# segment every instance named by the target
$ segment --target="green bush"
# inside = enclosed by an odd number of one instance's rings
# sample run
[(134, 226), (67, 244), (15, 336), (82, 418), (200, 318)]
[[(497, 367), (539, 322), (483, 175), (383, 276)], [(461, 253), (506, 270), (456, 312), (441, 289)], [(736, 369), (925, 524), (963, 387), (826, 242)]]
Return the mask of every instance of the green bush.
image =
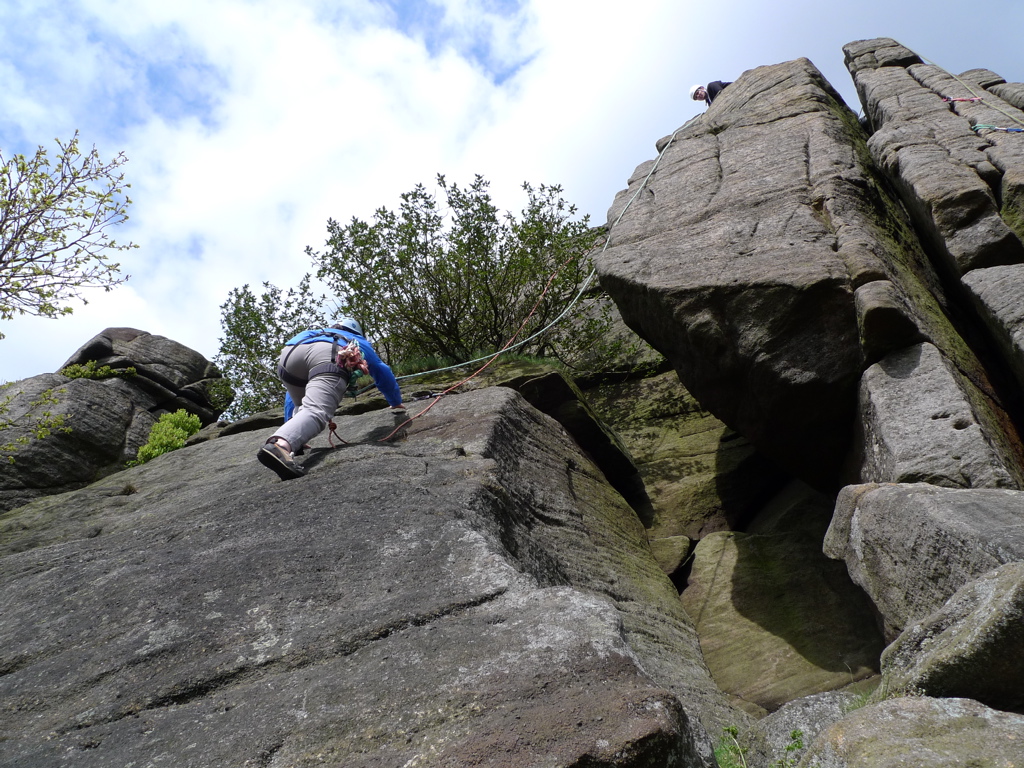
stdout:
[(139, 449), (135, 460), (128, 462), (128, 466), (139, 466), (160, 455), (183, 447), (190, 436), (198, 432), (201, 428), (201, 420), (194, 414), (190, 414), (183, 409), (179, 409), (175, 412), (163, 414), (150, 431), (148, 442)]
[(83, 378), (98, 380), (115, 377), (129, 378), (138, 374), (135, 367), (127, 367), (123, 369), (113, 369), (109, 365), (99, 366), (97, 362), (92, 360), (82, 364), (73, 364), (61, 369), (60, 374), (72, 379)]

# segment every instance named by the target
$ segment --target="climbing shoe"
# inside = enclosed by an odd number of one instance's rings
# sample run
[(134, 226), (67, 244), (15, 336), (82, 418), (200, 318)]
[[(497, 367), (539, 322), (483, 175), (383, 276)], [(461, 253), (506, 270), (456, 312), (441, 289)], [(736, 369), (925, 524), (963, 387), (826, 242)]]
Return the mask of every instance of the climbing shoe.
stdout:
[(305, 470), (293, 460), (291, 454), (274, 441), (269, 441), (260, 448), (257, 456), (258, 460), (264, 465), (276, 472), (283, 481), (301, 477), (305, 474)]

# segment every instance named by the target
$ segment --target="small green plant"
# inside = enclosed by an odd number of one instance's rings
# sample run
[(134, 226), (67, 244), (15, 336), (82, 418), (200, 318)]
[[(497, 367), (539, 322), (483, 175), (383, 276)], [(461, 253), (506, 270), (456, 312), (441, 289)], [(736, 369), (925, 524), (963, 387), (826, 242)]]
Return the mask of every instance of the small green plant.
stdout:
[(786, 756), (771, 763), (770, 768), (794, 768), (800, 760), (793, 753), (804, 748), (803, 733), (801, 730), (793, 730), (790, 734), (790, 741), (785, 748)]
[(724, 736), (714, 751), (716, 760), (720, 768), (747, 768), (747, 763), (745, 759), (746, 748), (741, 746), (738, 740), (738, 728), (734, 726), (728, 726), (723, 729)]
[(123, 369), (113, 369), (108, 365), (98, 366), (98, 361), (90, 360), (83, 364), (73, 364), (61, 369), (60, 374), (72, 379), (81, 378), (98, 380), (115, 377), (122, 377), (127, 378), (137, 375), (136, 367), (127, 367)]
[(175, 450), (184, 446), (189, 437), (201, 430), (201, 420), (194, 414), (190, 414), (183, 409), (179, 409), (175, 412), (163, 414), (157, 422), (151, 429), (147, 443), (139, 448), (136, 459), (127, 463), (129, 467), (141, 465), (160, 455)]
[[(55, 433), (71, 433), (71, 429), (67, 424), (68, 414), (53, 414), (48, 410), (38, 413), (30, 413), (24, 416), (22, 423), (8, 417), (11, 403), (15, 396), (7, 395), (0, 402), (0, 432), (15, 427), (27, 428), (35, 439), (41, 440)], [(30, 435), (23, 435), (15, 439), (3, 442), (0, 446), (0, 455), (5, 454), (7, 463), (11, 464), (15, 463), (14, 453), (21, 447), (30, 442)], [(31, 410), (49, 405), (55, 405), (60, 401), (57, 396), (64, 393), (64, 389), (56, 390), (51, 388), (41, 392), (38, 398), (30, 402)], [(0, 389), (6, 389), (11, 384), (4, 384)]]

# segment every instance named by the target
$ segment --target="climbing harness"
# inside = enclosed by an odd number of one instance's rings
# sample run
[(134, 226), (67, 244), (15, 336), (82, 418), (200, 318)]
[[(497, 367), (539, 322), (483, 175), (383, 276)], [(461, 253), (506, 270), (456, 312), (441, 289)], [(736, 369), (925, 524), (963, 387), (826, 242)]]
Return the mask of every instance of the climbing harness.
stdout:
[[(278, 377), (286, 383), (296, 387), (305, 387), (312, 378), (322, 375), (338, 375), (343, 377), (347, 385), (351, 377), (349, 368), (342, 364), (339, 355), (346, 355), (346, 359), (353, 359), (351, 349), (355, 343), (359, 361), (363, 361), (356, 340), (328, 331), (323, 331), (316, 337), (323, 336), (330, 337), (332, 341), (332, 349), (330, 361), (317, 365), (310, 369), (305, 379), (290, 373), (286, 368), (288, 362), (291, 356), (301, 343), (294, 344), (278, 367)], [(345, 340), (346, 346), (339, 352), (339, 340)]]

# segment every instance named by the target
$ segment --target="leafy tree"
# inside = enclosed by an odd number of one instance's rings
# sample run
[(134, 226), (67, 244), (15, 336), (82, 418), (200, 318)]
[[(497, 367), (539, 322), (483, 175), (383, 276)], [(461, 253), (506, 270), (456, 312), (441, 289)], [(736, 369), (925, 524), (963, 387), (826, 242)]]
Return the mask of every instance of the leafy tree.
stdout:
[(325, 296), (314, 296), (310, 275), (305, 275), (295, 289), (282, 290), (268, 282), (263, 283), (264, 292), (257, 297), (247, 284), (230, 292), (227, 301), (221, 305), (221, 322), (225, 335), (219, 340), (221, 345), (215, 361), (235, 391), (235, 398), (226, 414), (230, 419), (281, 406), (285, 389), (276, 376), (277, 360), (284, 341), (305, 329), (325, 326), (331, 323), (324, 309)]
[[(45, 407), (59, 404), (59, 395), (64, 394), (66, 390), (49, 388), (40, 393), (37, 398), (29, 402), (27, 411), (17, 418), (10, 417), (12, 403), (18, 393), (0, 396), (0, 460), (11, 464), (15, 463), (14, 453), (30, 442), (30, 436), (39, 440), (44, 439), (54, 433), (69, 433), (73, 430), (67, 424), (69, 418), (67, 414), (54, 414), (48, 410), (38, 410)], [(15, 428), (29, 432), (13, 439), (7, 439), (2, 432)], [(0, 392), (7, 390), (11, 383), (0, 384)]]
[[(434, 359), (458, 364), (501, 349), (515, 335), (528, 343), (516, 349), (519, 353), (556, 357), (569, 364), (592, 364), (619, 342), (603, 341), (611, 322), (609, 302), (575, 301), (591, 265), (588, 257), (598, 236), (586, 217), (575, 221), (576, 209), (561, 198), (561, 186), (523, 186), (529, 200), (519, 216), (498, 211), (490, 198), (487, 182), (479, 175), (466, 189), (437, 176), (442, 203), (421, 184), (403, 195), (397, 213), (381, 207), (369, 223), (354, 217), (348, 226), (329, 219), (327, 247), (322, 253), (306, 248), (319, 278), (339, 299), (328, 309), (325, 297), (314, 297), (308, 273), (296, 289), (283, 290), (267, 282), (260, 297), (247, 286), (232, 291), (220, 310), (224, 335), (216, 362), (237, 392), (228, 416), (232, 418), (279, 406), (285, 393), (274, 372), (283, 340), (306, 328), (327, 326), (342, 313), (356, 317), (372, 332), (376, 347), (389, 362)], [(564, 321), (548, 327), (565, 313)]]
[(46, 150), (40, 145), (32, 158), (17, 154), (6, 161), (0, 151), (0, 319), (8, 320), (21, 313), (54, 318), (74, 311), (66, 302), (75, 298), (85, 301), (80, 292), (84, 288), (101, 287), (108, 291), (128, 278), (120, 276), (120, 264), (109, 262), (107, 254), (138, 247), (132, 243), (121, 244), (109, 237), (106, 228), (124, 222), (130, 199), (123, 194), (129, 187), (119, 169), (128, 160), (122, 152), (109, 162), (102, 162), (96, 148), (82, 154), (77, 131), (70, 141), (55, 140), (60, 150), (52, 163)]
[[(498, 211), (491, 200), (487, 181), (478, 175), (467, 189), (436, 176), (445, 206), (421, 184), (402, 195), (398, 212), (378, 208), (371, 223), (355, 218), (346, 226), (329, 219), (327, 247), (322, 253), (306, 248), (321, 278), (343, 301), (343, 310), (368, 322), (377, 332), (380, 344), (392, 358), (437, 356), (455, 362), (499, 349), (516, 333), (536, 303), (540, 303), (517, 338), (524, 340), (547, 326), (569, 305), (591, 267), (587, 256), (597, 238), (586, 217), (575, 221), (576, 208), (561, 198), (562, 187), (523, 185), (529, 201), (519, 217)], [(567, 340), (552, 328), (519, 350), (526, 354), (548, 353)]]

